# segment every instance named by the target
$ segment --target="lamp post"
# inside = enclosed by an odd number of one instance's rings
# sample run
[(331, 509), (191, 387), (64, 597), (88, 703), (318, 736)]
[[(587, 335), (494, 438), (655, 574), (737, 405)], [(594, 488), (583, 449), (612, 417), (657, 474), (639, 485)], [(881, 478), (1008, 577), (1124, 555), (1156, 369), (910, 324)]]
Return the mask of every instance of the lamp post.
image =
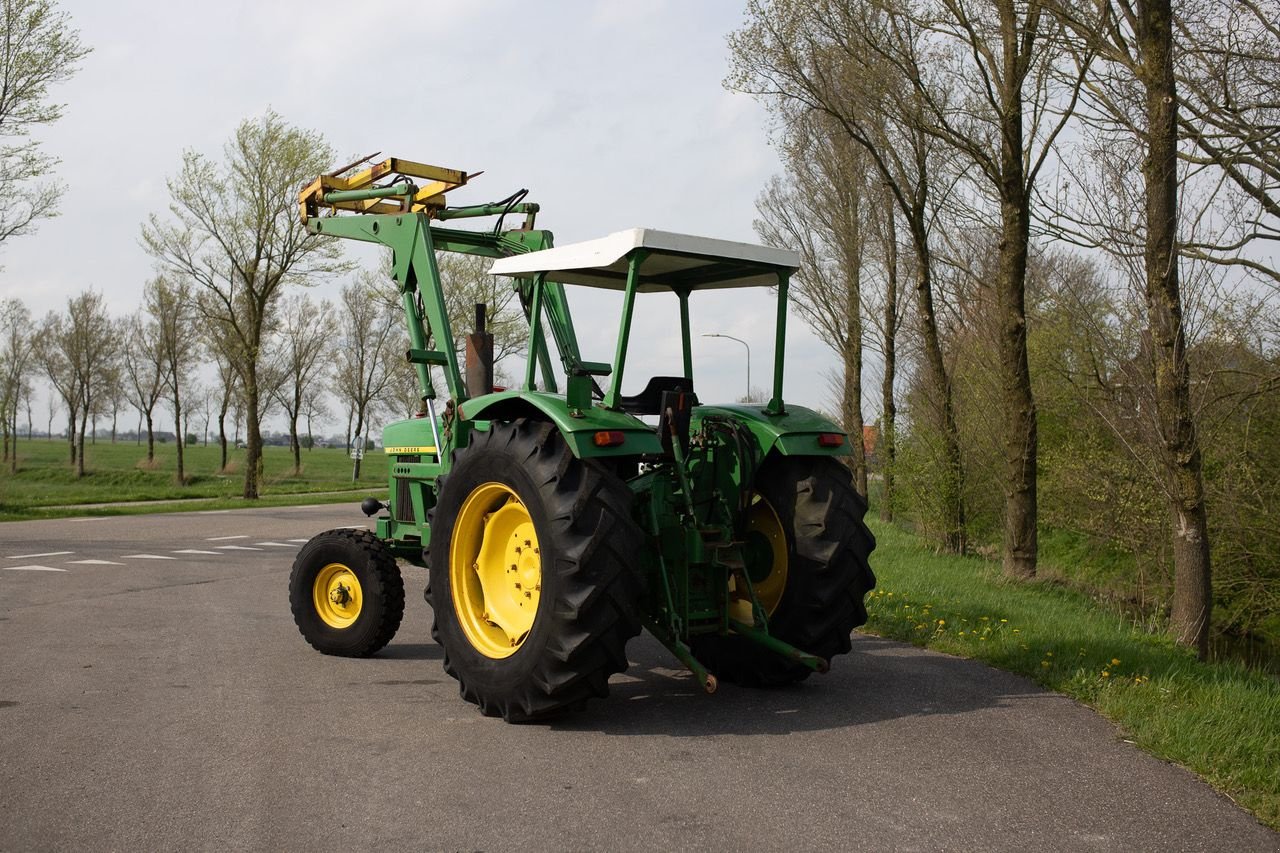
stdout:
[(750, 364), (750, 348), (746, 341), (733, 336), (721, 333), (705, 333), (701, 336), (708, 337), (725, 338), (730, 339), (742, 344), (746, 350), (746, 356), (747, 358), (746, 365), (747, 391), (745, 399), (746, 402), (751, 402)]

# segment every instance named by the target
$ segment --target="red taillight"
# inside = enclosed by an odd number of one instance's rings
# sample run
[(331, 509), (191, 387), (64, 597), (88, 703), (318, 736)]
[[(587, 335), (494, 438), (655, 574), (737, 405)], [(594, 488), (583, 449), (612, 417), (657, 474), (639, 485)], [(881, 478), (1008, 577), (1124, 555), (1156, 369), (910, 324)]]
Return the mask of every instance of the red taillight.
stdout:
[(594, 434), (594, 444), (599, 447), (614, 447), (623, 444), (625, 439), (625, 433), (621, 431), (599, 431)]
[(846, 437), (840, 433), (823, 433), (818, 436), (818, 446), (832, 448), (842, 446)]

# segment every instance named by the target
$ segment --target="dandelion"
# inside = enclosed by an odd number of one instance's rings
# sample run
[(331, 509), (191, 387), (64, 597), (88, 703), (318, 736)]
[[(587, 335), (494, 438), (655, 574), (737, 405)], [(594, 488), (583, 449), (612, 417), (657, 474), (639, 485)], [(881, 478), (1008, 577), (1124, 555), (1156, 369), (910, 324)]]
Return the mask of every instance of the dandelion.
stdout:
[(979, 621), (989, 621), (989, 617), (987, 616), (982, 616)]
[(1120, 665), (1121, 661), (1119, 659), (1113, 658), (1111, 662), (1112, 667)]
[(1020, 629), (1015, 628), (1014, 630), (1013, 628), (1013, 633), (1015, 633), (1016, 634), (1021, 633)]
[(1108, 672), (1110, 671), (1103, 670), (1101, 673), (1101, 677), (1104, 678), (1109, 678), (1110, 673)]
[(1054, 654), (1053, 651), (1046, 650), (1045, 654), (1046, 654), (1047, 657), (1053, 657)]
[(999, 620), (1002, 623), (1006, 623), (1009, 621), (1005, 618), (1003, 618)]
[(944, 619), (938, 619), (936, 623), (940, 626), (945, 626), (946, 623)]
[(1050, 666), (1050, 662), (1046, 660), (1042, 660), (1041, 663), (1041, 667), (1047, 670)]

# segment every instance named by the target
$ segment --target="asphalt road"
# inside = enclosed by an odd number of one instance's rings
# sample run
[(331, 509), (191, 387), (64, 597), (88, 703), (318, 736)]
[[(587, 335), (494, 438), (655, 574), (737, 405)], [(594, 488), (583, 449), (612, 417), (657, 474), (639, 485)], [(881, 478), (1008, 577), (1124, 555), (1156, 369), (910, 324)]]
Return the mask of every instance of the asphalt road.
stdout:
[(293, 625), (285, 593), (289, 567), (299, 542), (323, 529), (364, 524), (356, 508), (332, 506), (0, 524), (0, 850), (379, 849), (404, 850), (1280, 850), (1278, 836), (1186, 772), (1138, 752), (1094, 712), (1023, 679), (972, 663), (861, 635), (830, 673), (783, 691), (747, 691), (726, 684), (713, 697), (701, 694), (660, 645), (643, 636), (629, 647), (632, 667), (614, 680), (611, 698), (562, 723), (516, 727), (479, 715), (442, 671), (421, 595), (425, 572), (407, 566), (408, 608), (400, 634), (381, 655), (364, 661), (329, 658), (310, 650)]

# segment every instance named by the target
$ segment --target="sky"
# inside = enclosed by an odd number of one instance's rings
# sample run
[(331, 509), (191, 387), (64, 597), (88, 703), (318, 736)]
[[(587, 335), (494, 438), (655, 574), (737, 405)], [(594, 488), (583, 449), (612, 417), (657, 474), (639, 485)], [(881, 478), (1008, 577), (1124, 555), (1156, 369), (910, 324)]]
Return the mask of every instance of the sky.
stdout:
[[(176, 173), (186, 148), (217, 158), (239, 122), (273, 109), (291, 124), (320, 132), (344, 161), (372, 152), (485, 174), (448, 198), (451, 204), (487, 203), (525, 187), (540, 205), (539, 226), (553, 230), (557, 246), (639, 226), (754, 243), (755, 199), (780, 165), (768, 139), (768, 115), (756, 100), (723, 88), (728, 66), (726, 35), (742, 23), (742, 0), (566, 0), (557, 3), (379, 1), (166, 2), (61, 0), (89, 53), (75, 77), (51, 93), (66, 106), (64, 118), (38, 135), (61, 162), (55, 177), (65, 185), (59, 218), (44, 221), (35, 234), (0, 243), (0, 296), (22, 298), (38, 319), (90, 286), (103, 293), (113, 314), (135, 311), (154, 263), (140, 247), (140, 227), (149, 214), (167, 212), (166, 178)], [(752, 385), (767, 389), (772, 370), (774, 308), (771, 295), (762, 290), (714, 294), (692, 302), (696, 387), (704, 402), (739, 398), (746, 389), (746, 348), (730, 340), (701, 337), (713, 332), (737, 336), (750, 346)], [(649, 374), (679, 372), (679, 327), (674, 298), (640, 297), (624, 392), (635, 393)], [(837, 365), (830, 351), (794, 316), (789, 325), (786, 371), (787, 399), (803, 405), (832, 409), (825, 374)], [(617, 300), (588, 298), (577, 288), (569, 292), (586, 359), (611, 361), (618, 316)], [(339, 281), (317, 282), (316, 296), (335, 297)]]

